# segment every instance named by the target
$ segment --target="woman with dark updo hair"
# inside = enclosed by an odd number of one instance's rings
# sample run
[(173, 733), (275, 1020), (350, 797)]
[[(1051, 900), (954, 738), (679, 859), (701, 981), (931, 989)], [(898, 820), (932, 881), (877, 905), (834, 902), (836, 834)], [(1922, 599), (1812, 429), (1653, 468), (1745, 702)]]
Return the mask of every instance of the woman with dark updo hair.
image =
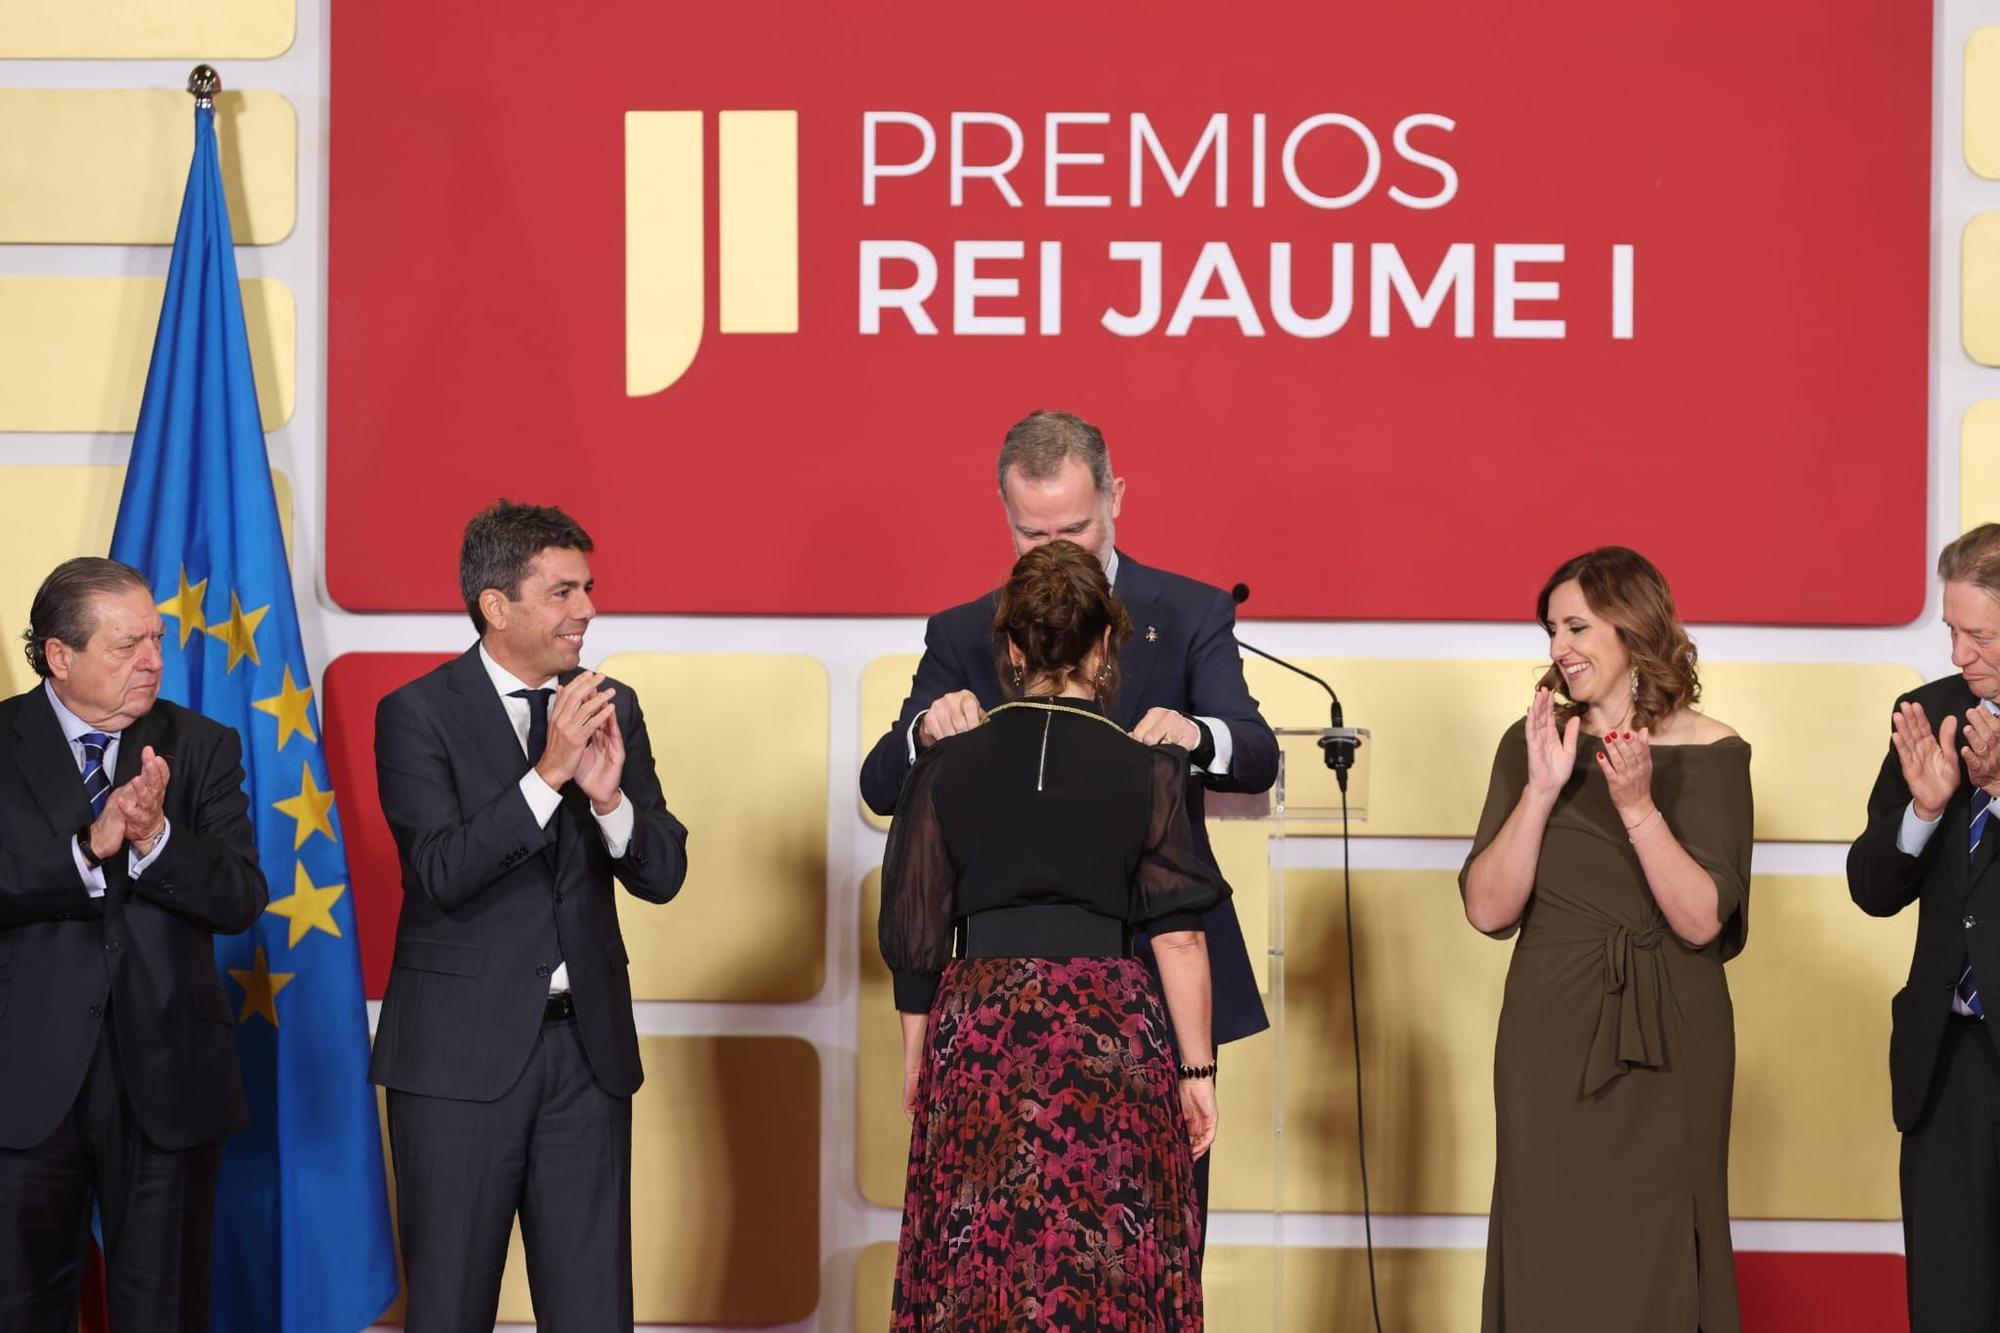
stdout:
[[(884, 862), (879, 936), (904, 1024), (904, 1105), (913, 1129), (891, 1325), (896, 1329), (1201, 1329), (1200, 1230), (1193, 1167), (1216, 1133), (1208, 960), (1199, 917), (1229, 891), (1194, 845), (1184, 806), (1188, 754), (1176, 747), (1141, 745), (1104, 715), (1117, 687), (1116, 653), (1132, 628), (1094, 555), (1060, 540), (1023, 554), (1002, 591), (994, 627), (1009, 697), (982, 726), (924, 750), (902, 787)], [(1134, 928), (1150, 932), (1160, 981), (1132, 953)]]
[(1484, 1291), (1483, 1333), (1739, 1333), (1726, 1180), (1735, 1034), (1724, 964), (1745, 947), (1753, 820), (1749, 746), (1723, 723), (1698, 711), (1697, 657), (1661, 572), (1634, 550), (1605, 546), (1569, 560), (1550, 575), (1536, 602), (1550, 661), (1526, 715), (1501, 738), (1479, 827), (1460, 881), (1469, 922), (1498, 939), (1519, 933), (1508, 972), (1494, 1058), (1497, 1154)]

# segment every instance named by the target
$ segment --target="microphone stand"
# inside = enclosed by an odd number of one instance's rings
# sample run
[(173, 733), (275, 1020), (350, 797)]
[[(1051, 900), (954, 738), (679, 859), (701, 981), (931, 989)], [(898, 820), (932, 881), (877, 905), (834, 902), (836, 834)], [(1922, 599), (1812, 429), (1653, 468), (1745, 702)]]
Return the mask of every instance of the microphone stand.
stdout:
[[(1354, 1064), (1357, 1151), (1371, 1308), (1376, 1333), (1382, 1332), (1379, 1292), (1372, 1233), (1372, 1205), (1367, 1168), (1361, 1039), (1352, 898), (1351, 835), (1347, 806), (1348, 778), (1361, 739), (1358, 729), (1345, 727), (1342, 706), (1333, 687), (1321, 677), (1237, 638), (1238, 647), (1316, 683), (1330, 696), (1330, 728), (1318, 741), (1326, 766), (1333, 771), (1341, 796), (1341, 823), (1343, 895), (1346, 924), (1345, 934)], [(1231, 590), (1232, 601), (1241, 606), (1251, 593), (1245, 583), (1236, 583)], [(1277, 1115), (1283, 1115), (1281, 1090)], [(1282, 1033), (1282, 998), (1278, 1023)], [(1279, 1055), (1280, 1085), (1283, 1061)]]

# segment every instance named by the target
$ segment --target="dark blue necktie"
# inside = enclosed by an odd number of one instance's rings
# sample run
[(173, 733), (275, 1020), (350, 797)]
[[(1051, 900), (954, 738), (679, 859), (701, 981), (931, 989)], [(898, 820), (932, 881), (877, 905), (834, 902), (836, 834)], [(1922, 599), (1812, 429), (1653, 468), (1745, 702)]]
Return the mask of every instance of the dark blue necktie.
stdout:
[(546, 745), (548, 733), (548, 702), (555, 691), (550, 688), (513, 690), (509, 696), (527, 701), (529, 716), (529, 731), (527, 741), (527, 756), (531, 766), (538, 762)]
[[(1976, 853), (1984, 831), (1992, 816), (1991, 805), (1992, 795), (1982, 789), (1975, 789), (1971, 798), (1970, 814), (1969, 856)], [(1973, 975), (1968, 951), (1963, 969), (1956, 988), (1959, 999), (1974, 1015), (1983, 1018), (1984, 1014), (1977, 984)]]
[(86, 795), (90, 802), (94, 817), (102, 816), (111, 788), (111, 775), (104, 766), (105, 753), (113, 738), (108, 733), (90, 732), (77, 737), (85, 755), (82, 776)]

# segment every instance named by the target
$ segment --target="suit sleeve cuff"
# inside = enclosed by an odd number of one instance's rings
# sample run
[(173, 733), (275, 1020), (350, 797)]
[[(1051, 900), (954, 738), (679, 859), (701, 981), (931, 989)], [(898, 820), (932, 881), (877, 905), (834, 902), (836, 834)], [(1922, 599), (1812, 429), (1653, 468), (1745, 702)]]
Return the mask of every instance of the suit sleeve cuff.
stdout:
[(1225, 776), (1229, 773), (1233, 754), (1233, 735), (1226, 721), (1216, 717), (1197, 716), (1194, 720), (1205, 730), (1213, 752), (1200, 770), (1214, 776)]
[(531, 767), (520, 780), (519, 787), (537, 824), (545, 829), (561, 803), (561, 796)]
[(81, 845), (77, 838), (71, 838), (72, 857), (84, 888), (90, 897), (101, 897), (106, 891), (106, 881), (101, 867), (92, 867), (84, 858)]
[(608, 853), (615, 860), (623, 857), (630, 843), (635, 823), (635, 813), (632, 805), (620, 789), (618, 803), (609, 814), (597, 815), (593, 806), (593, 816), (604, 839)]
[(1942, 821), (1942, 811), (1936, 819), (1926, 821), (1916, 815), (1913, 800), (1905, 809), (1897, 838), (1897, 848), (1906, 855), (1916, 856), (1921, 854)]
[(160, 857), (167, 847), (171, 834), (171, 822), (166, 820), (163, 824), (161, 835), (150, 852), (141, 857), (135, 850), (128, 850), (128, 869), (131, 876), (137, 878)]
[(927, 1014), (931, 1008), (940, 979), (938, 974), (923, 972), (898, 972), (892, 974), (895, 1005), (899, 1012)]

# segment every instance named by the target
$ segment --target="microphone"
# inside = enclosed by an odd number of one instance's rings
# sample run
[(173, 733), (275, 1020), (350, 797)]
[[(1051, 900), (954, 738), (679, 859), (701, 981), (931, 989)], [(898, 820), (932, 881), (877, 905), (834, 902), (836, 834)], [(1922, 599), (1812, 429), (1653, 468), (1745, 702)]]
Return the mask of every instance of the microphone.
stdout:
[[(1326, 692), (1330, 701), (1330, 732), (1319, 740), (1326, 766), (1334, 772), (1336, 780), (1343, 793), (1347, 790), (1349, 772), (1353, 767), (1360, 740), (1357, 730), (1345, 726), (1342, 706), (1334, 688), (1321, 677), (1279, 657), (1244, 641), (1239, 637), (1235, 640), (1240, 648), (1315, 682)], [(1250, 588), (1246, 583), (1239, 582), (1233, 585), (1230, 594), (1233, 602), (1240, 606), (1250, 598)]]

